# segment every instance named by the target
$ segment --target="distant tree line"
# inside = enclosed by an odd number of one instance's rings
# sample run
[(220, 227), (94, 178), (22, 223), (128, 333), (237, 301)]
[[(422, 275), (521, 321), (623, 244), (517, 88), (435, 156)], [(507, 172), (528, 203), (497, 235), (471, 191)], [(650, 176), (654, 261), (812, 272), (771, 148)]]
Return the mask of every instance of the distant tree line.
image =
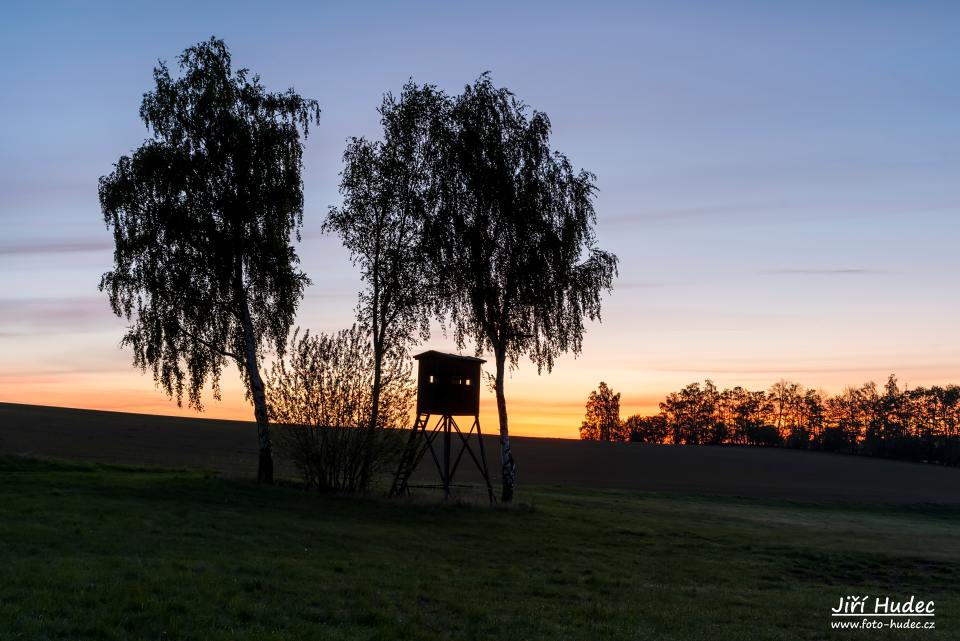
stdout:
[(893, 374), (882, 388), (872, 381), (858, 387), (849, 387), (834, 397), (787, 380), (778, 382), (766, 391), (751, 391), (739, 386), (720, 391), (711, 380), (688, 385), (679, 391), (670, 393), (659, 405), (660, 413), (650, 416), (633, 415), (622, 421), (619, 416), (620, 394), (615, 394), (604, 382), (588, 398), (586, 415), (580, 429), (581, 439), (693, 445), (744, 445), (794, 448), (932, 462), (954, 466), (960, 465), (960, 385), (902, 388)]

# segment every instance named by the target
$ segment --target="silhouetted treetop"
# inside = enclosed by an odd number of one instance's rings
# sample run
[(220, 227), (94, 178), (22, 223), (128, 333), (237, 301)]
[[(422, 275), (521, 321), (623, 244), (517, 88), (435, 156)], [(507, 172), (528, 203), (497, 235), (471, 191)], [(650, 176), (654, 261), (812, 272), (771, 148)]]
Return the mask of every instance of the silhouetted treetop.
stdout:
[(494, 352), (502, 348), (513, 364), (526, 352), (539, 368), (551, 369), (556, 355), (567, 351), (580, 352), (584, 318), (599, 319), (601, 294), (611, 289), (618, 261), (614, 255), (595, 246), (595, 175), (585, 170), (575, 171), (566, 155), (550, 150), (550, 121), (545, 113), (532, 110), (505, 88), (496, 88), (486, 73), (453, 100), (443, 195), (446, 200), (441, 216), (442, 265), (450, 265), (443, 279), (453, 303), (449, 309), (459, 343), (469, 338)]
[(624, 440), (625, 435), (624, 424), (620, 417), (620, 393), (614, 394), (612, 389), (604, 382), (600, 382), (597, 390), (590, 393), (586, 405), (585, 417), (580, 428), (581, 439), (588, 440), (617, 441)]

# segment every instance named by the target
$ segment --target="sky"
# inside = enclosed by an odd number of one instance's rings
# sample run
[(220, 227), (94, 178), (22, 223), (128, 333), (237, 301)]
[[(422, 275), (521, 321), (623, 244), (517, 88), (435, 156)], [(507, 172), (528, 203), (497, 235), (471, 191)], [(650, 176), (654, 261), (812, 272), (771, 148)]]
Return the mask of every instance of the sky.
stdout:
[[(484, 71), (552, 119), (554, 148), (597, 175), (598, 245), (620, 257), (620, 275), (604, 303), (603, 321), (588, 325), (581, 356), (563, 356), (549, 375), (524, 360), (505, 383), (512, 434), (576, 438), (587, 395), (602, 380), (621, 393), (622, 414), (653, 413), (663, 395), (698, 379), (762, 389), (783, 378), (832, 392), (894, 373), (910, 387), (960, 381), (960, 344), (953, 330), (960, 311), (960, 51), (958, 3), (877, 0), (833, 2), (496, 2), (468, 3), (6, 2), (0, 8), (0, 329), (0, 401), (196, 416), (166, 399), (119, 345), (125, 323), (112, 315), (96, 284), (112, 264), (112, 241), (99, 208), (96, 182), (148, 135), (136, 113), (155, 64), (212, 35), (225, 39), (237, 64), (255, 71), (271, 91), (292, 88), (321, 102), (321, 122), (306, 141), (304, 237), (297, 249), (312, 283), (301, 305), (296, 324), (314, 331), (333, 331), (351, 325), (360, 282), (337, 238), (319, 232), (328, 206), (338, 204), (340, 160), (347, 136), (378, 137), (377, 107), (384, 91), (397, 91), (409, 77), (456, 93)], [(205, 417), (253, 419), (235, 371), (228, 370), (221, 403), (208, 399)], [(481, 422), (493, 432), (497, 419), (492, 394), (484, 394)], [(437, 332), (421, 348), (455, 351), (451, 340)]]

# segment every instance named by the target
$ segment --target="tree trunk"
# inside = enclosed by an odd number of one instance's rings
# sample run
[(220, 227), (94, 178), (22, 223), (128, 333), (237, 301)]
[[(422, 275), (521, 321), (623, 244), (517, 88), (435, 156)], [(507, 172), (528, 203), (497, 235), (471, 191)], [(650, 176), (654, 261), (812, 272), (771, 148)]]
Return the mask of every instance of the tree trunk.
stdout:
[(363, 458), (359, 483), (360, 489), (364, 489), (369, 485), (372, 462), (371, 458), (375, 445), (374, 440), (377, 434), (377, 430), (382, 380), (383, 347), (374, 342), (374, 377), (371, 392), (371, 413), (365, 437), (362, 439), (365, 445), (361, 454)]
[(500, 454), (502, 470), (502, 495), (501, 499), (503, 503), (511, 503), (513, 496), (516, 478), (517, 467), (514, 461), (510, 445), (507, 412), (504, 391), (505, 357), (505, 350), (495, 348), (496, 370), (495, 388), (498, 412), (500, 432)]
[(257, 357), (257, 343), (248, 303), (245, 297), (242, 301), (245, 367), (247, 372), (254, 405), (259, 445), (259, 454), (257, 478), (258, 482), (266, 484), (272, 484), (274, 479), (274, 469), (264, 384), (260, 375)]
[(378, 422), (378, 418), (380, 401), (380, 396), (382, 381), (382, 371), (383, 347), (374, 345), (374, 375), (371, 393), (371, 411), (369, 427), (371, 432), (375, 430)]

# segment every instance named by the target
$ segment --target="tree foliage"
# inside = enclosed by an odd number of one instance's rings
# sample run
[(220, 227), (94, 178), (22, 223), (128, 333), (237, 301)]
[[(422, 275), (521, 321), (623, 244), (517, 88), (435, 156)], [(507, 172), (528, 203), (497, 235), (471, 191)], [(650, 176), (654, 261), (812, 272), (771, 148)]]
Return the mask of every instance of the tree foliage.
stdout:
[(672, 393), (659, 405), (668, 425), (672, 428), (674, 442), (682, 442), (694, 444), (713, 442), (718, 440), (711, 432), (712, 418), (718, 408), (718, 390), (711, 380), (707, 380), (702, 389), (699, 383), (693, 383), (676, 393)]
[(223, 41), (212, 38), (185, 50), (179, 58), (180, 77), (173, 77), (164, 62), (154, 69), (155, 88), (144, 95), (139, 114), (151, 135), (131, 156), (121, 156), (111, 173), (100, 179), (99, 195), (105, 221), (115, 238), (114, 268), (103, 275), (99, 288), (108, 292), (113, 311), (131, 323), (122, 342), (133, 349), (135, 366), (152, 371), (156, 383), (180, 404), (186, 394), (189, 405), (202, 410), (201, 390), (209, 382), (217, 399), (223, 366), (230, 361), (237, 365), (255, 405), (261, 451), (259, 479), (272, 480), (272, 459), (259, 363), (267, 347), (282, 352), (298, 303), (309, 280), (300, 270), (291, 239), (299, 236), (303, 207), (301, 137), (319, 117), (318, 104), (293, 92), (271, 93), (246, 69), (233, 70), (230, 53)]
[(627, 441), (652, 444), (661, 444), (665, 442), (669, 433), (664, 415), (659, 415), (647, 416), (633, 415), (624, 421), (623, 429)]
[(567, 157), (550, 149), (550, 120), (544, 112), (532, 111), (506, 88), (496, 88), (486, 74), (453, 100), (443, 188), (445, 201), (438, 228), (440, 260), (449, 314), (459, 343), (470, 339), (479, 349), (503, 353), (515, 367), (522, 355), (529, 355), (539, 370), (550, 370), (558, 353), (580, 352), (585, 321), (600, 318), (601, 294), (611, 289), (617, 263), (615, 255), (595, 247), (595, 175), (583, 170), (575, 171)]
[(587, 400), (585, 417), (580, 428), (581, 439), (587, 440), (620, 441), (625, 440), (624, 425), (620, 417), (620, 393), (614, 394), (612, 389), (604, 382), (600, 382), (597, 390), (591, 392)]
[(508, 364), (515, 368), (520, 357), (528, 354), (540, 371), (550, 371), (558, 353), (580, 351), (585, 319), (599, 319), (602, 293), (611, 289), (617, 266), (617, 257), (596, 247), (594, 228), (596, 217), (592, 201), (596, 191), (594, 174), (575, 170), (566, 156), (550, 149), (550, 122), (546, 114), (531, 110), (507, 89), (495, 87), (487, 74), (450, 101), (437, 173), (441, 184), (439, 214), (428, 229), (430, 245), (427, 255), (433, 258), (442, 309), (461, 348), (470, 340), (478, 352), (493, 351), (496, 369), (495, 386), (499, 413), (504, 501), (511, 500), (516, 470), (510, 445), (503, 377)]

